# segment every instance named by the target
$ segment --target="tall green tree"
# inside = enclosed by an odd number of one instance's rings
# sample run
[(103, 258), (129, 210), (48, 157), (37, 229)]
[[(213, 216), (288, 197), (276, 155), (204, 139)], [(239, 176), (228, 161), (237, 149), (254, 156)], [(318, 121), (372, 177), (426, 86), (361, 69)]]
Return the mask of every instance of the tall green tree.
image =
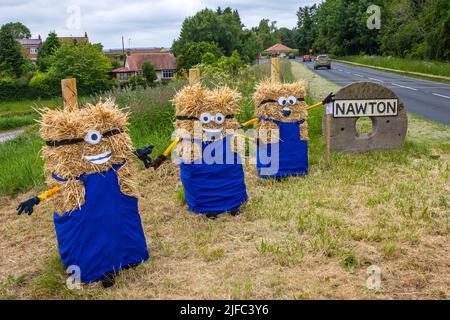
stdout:
[(55, 31), (51, 31), (48, 35), (42, 46), (38, 52), (38, 61), (37, 61), (40, 71), (45, 72), (48, 70), (50, 61), (49, 62), (49, 57), (53, 55), (60, 46), (60, 43), (58, 39), (57, 35)]
[(19, 22), (11, 22), (4, 24), (2, 27), (6, 29), (11, 30), (10, 31), (15, 39), (27, 38), (27, 39), (31, 38), (31, 33), (28, 27), (27, 27), (23, 24)]
[(112, 69), (112, 65), (108, 57), (102, 52), (98, 51), (98, 47), (86, 42), (76, 44), (68, 42), (62, 44), (58, 50), (50, 57), (50, 67), (48, 73), (50, 79), (57, 83), (62, 79), (70, 77), (76, 78), (79, 90), (83, 94), (88, 94), (109, 89), (112, 84), (109, 74)]
[(203, 42), (190, 42), (179, 48), (176, 58), (177, 66), (178, 70), (187, 70), (193, 66), (201, 62), (203, 56), (207, 53), (211, 53), (217, 58), (223, 55), (221, 50), (216, 43)]
[(17, 77), (21, 77), (20, 76), (22, 72), (22, 67), (25, 62), (21, 45), (17, 42), (15, 37), (13, 33), (8, 25), (4, 25), (0, 30), (0, 73), (4, 75), (9, 75)]

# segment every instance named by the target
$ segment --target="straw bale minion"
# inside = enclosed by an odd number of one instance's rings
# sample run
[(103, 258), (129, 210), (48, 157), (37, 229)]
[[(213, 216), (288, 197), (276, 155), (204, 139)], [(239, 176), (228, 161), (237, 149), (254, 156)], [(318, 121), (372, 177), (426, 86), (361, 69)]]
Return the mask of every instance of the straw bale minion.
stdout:
[(256, 118), (243, 125), (244, 126), (254, 123), (258, 134), (257, 163), (258, 175), (263, 178), (275, 177), (278, 178), (286, 176), (299, 175), (307, 175), (308, 171), (308, 144), (307, 115), (307, 105), (304, 99), (305, 95), (305, 86), (304, 82), (285, 83), (271, 82), (270, 80), (266, 80), (257, 85), (253, 98)]
[(239, 95), (236, 91), (226, 87), (222, 87), (211, 90), (207, 90), (196, 84), (182, 89), (175, 95), (174, 100), (176, 111), (176, 120), (175, 125), (177, 137), (165, 152), (152, 164), (155, 169), (161, 164), (175, 147), (180, 158), (180, 176), (184, 187), (186, 200), (190, 210), (199, 214), (204, 214), (210, 218), (214, 218), (220, 213), (229, 212), (233, 215), (239, 214), (239, 207), (248, 199), (241, 160), (237, 151), (238, 145), (230, 131), (241, 127), (235, 118), (238, 108)]
[(42, 152), (47, 183), (52, 189), (21, 204), (18, 209), (19, 213), (25, 212), (29, 214), (33, 213), (33, 206), (48, 198), (54, 207), (54, 221), (61, 260), (65, 266), (75, 265), (80, 268), (82, 283), (88, 283), (100, 280), (105, 287), (113, 285), (115, 274), (122, 269), (139, 264), (149, 258), (146, 242), (139, 213), (134, 182), (136, 170), (131, 160), (134, 153), (131, 140), (127, 130), (128, 116), (118, 108), (111, 99), (93, 105), (89, 105), (79, 109), (47, 109), (43, 111), (40, 133), (45, 142)]

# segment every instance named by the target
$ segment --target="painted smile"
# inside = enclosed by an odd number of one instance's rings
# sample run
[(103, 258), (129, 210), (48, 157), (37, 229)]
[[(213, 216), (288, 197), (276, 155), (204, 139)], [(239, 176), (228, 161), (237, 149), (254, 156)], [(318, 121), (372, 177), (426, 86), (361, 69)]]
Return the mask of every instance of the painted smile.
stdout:
[(108, 151), (97, 155), (91, 156), (84, 156), (84, 159), (90, 162), (98, 165), (103, 164), (110, 160), (110, 159), (112, 155), (111, 151)]
[(223, 130), (223, 127), (219, 129), (209, 129), (203, 128), (203, 132), (204, 132), (206, 137), (209, 139), (214, 140), (218, 139)]

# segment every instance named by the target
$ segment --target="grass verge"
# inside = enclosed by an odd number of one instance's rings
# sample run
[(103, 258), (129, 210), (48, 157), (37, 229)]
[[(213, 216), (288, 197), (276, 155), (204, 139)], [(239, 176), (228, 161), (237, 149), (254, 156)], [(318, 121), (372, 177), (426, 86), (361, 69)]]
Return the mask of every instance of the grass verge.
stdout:
[[(422, 74), (422, 76), (412, 74), (413, 76), (417, 76), (421, 78), (426, 78), (426, 75), (430, 75), (446, 77), (450, 77), (450, 63), (446, 62), (432, 61), (417, 60), (389, 57), (362, 55), (364, 56), (352, 56), (338, 57), (339, 60), (347, 61), (371, 66), (386, 68), (402, 71)], [(448, 79), (431, 78), (436, 81), (450, 82)]]

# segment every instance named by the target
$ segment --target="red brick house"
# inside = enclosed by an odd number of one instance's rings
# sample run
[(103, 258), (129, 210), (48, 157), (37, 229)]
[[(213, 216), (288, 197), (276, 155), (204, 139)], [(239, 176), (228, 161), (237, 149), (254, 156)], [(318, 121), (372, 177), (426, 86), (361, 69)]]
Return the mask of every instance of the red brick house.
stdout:
[(40, 35), (39, 34), (38, 39), (26, 39), (28, 38), (20, 39), (16, 39), (21, 45), (23, 49), (23, 53), (25, 57), (29, 59), (33, 62), (37, 62), (37, 58), (38, 52), (42, 46), (42, 40)]
[(123, 81), (128, 80), (131, 76), (136, 75), (142, 75), (142, 64), (145, 62), (149, 62), (153, 64), (157, 75), (158, 81), (166, 79), (172, 79), (175, 75), (176, 67), (175, 56), (171, 53), (148, 53), (146, 54), (134, 54), (126, 56), (125, 67), (118, 68), (113, 70), (112, 73), (113, 77)]

